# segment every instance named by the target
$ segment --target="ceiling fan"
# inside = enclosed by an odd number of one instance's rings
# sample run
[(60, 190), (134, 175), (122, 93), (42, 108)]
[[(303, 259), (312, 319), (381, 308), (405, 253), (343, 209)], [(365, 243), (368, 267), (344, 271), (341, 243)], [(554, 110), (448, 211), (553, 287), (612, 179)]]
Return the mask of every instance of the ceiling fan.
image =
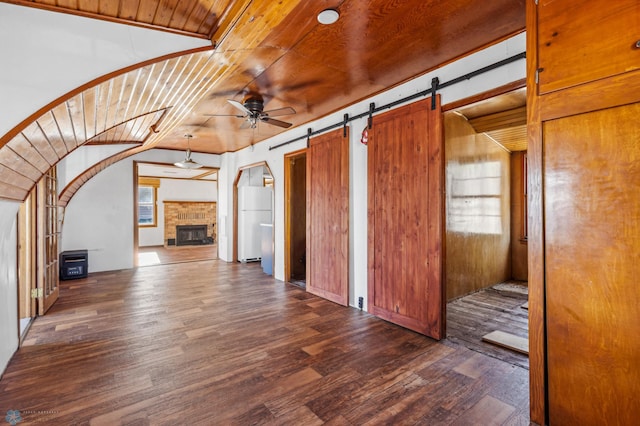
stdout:
[(249, 95), (242, 103), (231, 99), (226, 101), (239, 110), (243, 112), (243, 115), (231, 114), (204, 114), (210, 117), (231, 116), (245, 119), (245, 121), (240, 127), (241, 129), (250, 128), (255, 129), (258, 123), (262, 122), (284, 128), (288, 128), (293, 124), (272, 118), (272, 117), (294, 114), (297, 112), (291, 107), (287, 107), (264, 111), (264, 102), (261, 96), (257, 95)]

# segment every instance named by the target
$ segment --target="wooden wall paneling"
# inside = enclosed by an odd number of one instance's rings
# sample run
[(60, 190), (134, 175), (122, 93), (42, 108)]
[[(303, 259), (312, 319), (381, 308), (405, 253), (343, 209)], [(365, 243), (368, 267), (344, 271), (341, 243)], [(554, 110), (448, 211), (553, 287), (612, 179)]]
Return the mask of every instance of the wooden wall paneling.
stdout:
[(368, 310), (374, 315), (437, 339), (444, 338), (444, 283), (442, 266), (444, 245), (443, 236), (444, 192), (443, 171), (443, 133), (439, 100), (435, 110), (431, 110), (431, 98), (375, 116), (368, 146), (369, 206), (369, 257)]
[(306, 287), (307, 291), (342, 305), (348, 305), (349, 277), (349, 137), (343, 135), (343, 129), (339, 129), (310, 139), (307, 160), (307, 201), (308, 205), (307, 234), (307, 276)]
[(527, 267), (528, 257), (527, 242), (522, 240), (523, 236), (524, 216), (526, 214), (523, 199), (524, 186), (526, 181), (524, 176), (525, 168), (523, 164), (526, 159), (526, 151), (511, 153), (511, 253), (511, 275), (513, 279), (527, 281), (528, 268)]
[(450, 111), (444, 115), (445, 136), (446, 214), (446, 299), (451, 300), (496, 284), (511, 278), (510, 229), (510, 154), (503, 148), (484, 134), (478, 134), (465, 118)]
[(640, 128), (636, 122), (640, 112), (640, 103), (544, 122), (544, 154), (546, 288), (549, 402), (549, 424), (633, 424), (640, 416), (640, 406), (636, 397), (640, 392), (640, 326), (638, 322), (640, 295), (637, 286), (640, 267), (635, 254), (640, 253), (640, 147)]

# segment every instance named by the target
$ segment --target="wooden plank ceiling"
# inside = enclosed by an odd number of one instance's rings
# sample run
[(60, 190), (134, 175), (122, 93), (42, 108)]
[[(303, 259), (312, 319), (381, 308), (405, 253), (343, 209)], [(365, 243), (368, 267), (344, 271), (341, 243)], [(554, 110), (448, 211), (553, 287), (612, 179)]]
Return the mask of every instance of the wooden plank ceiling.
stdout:
[[(494, 0), (488, 3), (469, 0), (410, 0), (392, 3), (386, 0), (338, 0), (273, 2), (268, 0), (195, 1), (121, 0), (106, 1), (10, 0), (11, 3), (212, 39), (212, 49), (148, 64), (121, 74), (107, 76), (72, 92), (50, 105), (46, 105), (0, 139), (0, 197), (21, 200), (45, 171), (74, 149), (86, 143), (139, 143), (134, 152), (154, 147), (183, 150), (186, 145), (185, 134), (193, 134), (190, 144), (193, 151), (218, 154), (237, 150), (275, 135), (285, 129), (260, 122), (256, 128), (240, 128), (244, 121), (228, 100), (243, 101), (247, 96), (258, 95), (264, 98), (264, 110), (292, 107), (297, 113), (277, 118), (300, 126), (523, 30), (525, 25), (525, 0)], [(327, 8), (339, 10), (340, 18), (334, 25), (319, 25), (316, 14)]]
[(72, 14), (167, 31), (196, 37), (211, 38), (219, 23), (224, 20), (225, 13), (232, 11), (236, 2), (232, 0), (227, 1), (199, 0), (171, 0), (167, 1), (151, 0), (101, 0), (97, 1), (77, 0), (14, 0), (6, 2), (27, 6), (35, 7), (47, 10)]
[(465, 117), (477, 133), (484, 133), (506, 149), (511, 152), (527, 150), (526, 107), (526, 89), (522, 88), (511, 92), (457, 109), (456, 112)]

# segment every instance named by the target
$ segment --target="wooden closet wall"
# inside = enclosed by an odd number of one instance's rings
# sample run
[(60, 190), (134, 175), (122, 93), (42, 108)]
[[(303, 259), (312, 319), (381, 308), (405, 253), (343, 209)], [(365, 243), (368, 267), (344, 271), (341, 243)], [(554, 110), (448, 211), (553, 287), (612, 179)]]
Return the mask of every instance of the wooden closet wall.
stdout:
[(529, 289), (531, 400), (531, 420), (541, 424), (634, 424), (640, 416), (640, 357), (639, 292), (637, 286), (640, 264), (637, 260), (640, 249), (640, 106), (640, 3), (636, 0), (607, 1), (603, 0), (574, 1), (529, 0), (527, 6), (528, 112), (529, 134)]

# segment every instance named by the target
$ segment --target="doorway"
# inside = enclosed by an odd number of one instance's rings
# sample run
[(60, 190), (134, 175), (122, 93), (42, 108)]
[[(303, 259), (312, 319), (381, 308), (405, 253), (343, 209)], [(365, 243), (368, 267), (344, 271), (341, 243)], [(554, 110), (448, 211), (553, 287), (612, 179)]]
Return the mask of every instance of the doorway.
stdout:
[(307, 191), (306, 168), (307, 150), (305, 149), (285, 155), (285, 281), (306, 288), (306, 234), (307, 202), (306, 195)]
[[(202, 167), (194, 169), (177, 168), (173, 164), (150, 162), (136, 162), (134, 164), (135, 189), (134, 194), (135, 215), (134, 246), (134, 266), (148, 266), (218, 259), (217, 230), (217, 220), (218, 168)], [(177, 233), (181, 227), (198, 227), (202, 230), (199, 234), (189, 233), (190, 241), (186, 244), (179, 241)]]
[(33, 319), (37, 316), (36, 298), (34, 292), (37, 288), (36, 281), (36, 222), (35, 195), (36, 191), (34, 188), (19, 208), (17, 232), (18, 232), (18, 293), (19, 337), (20, 343), (24, 339)]
[(526, 91), (523, 87), (512, 91), (463, 101), (446, 107), (444, 117), (445, 139), (446, 211), (446, 278), (447, 308), (447, 338), (470, 348), (521, 366), (528, 368), (528, 326), (526, 168), (527, 133), (526, 128)]
[(270, 168), (265, 161), (240, 168), (234, 181), (234, 222), (233, 259), (242, 263), (259, 262), (264, 272), (270, 275), (274, 275), (275, 255), (273, 222), (274, 206), (274, 189), (275, 181)]

